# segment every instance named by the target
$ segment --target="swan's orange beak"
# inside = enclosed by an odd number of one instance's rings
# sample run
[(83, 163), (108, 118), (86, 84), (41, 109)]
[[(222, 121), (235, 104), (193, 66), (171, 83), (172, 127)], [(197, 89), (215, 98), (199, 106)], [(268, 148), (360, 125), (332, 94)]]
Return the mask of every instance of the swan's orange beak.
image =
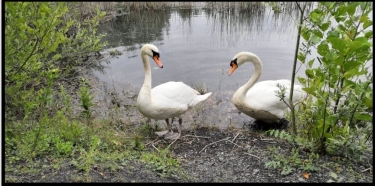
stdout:
[(153, 58), (153, 59), (160, 68), (163, 68), (163, 65), (159, 57), (160, 56), (155, 55)]
[(229, 71), (229, 77), (238, 67), (238, 65), (234, 63), (231, 63), (231, 69)]

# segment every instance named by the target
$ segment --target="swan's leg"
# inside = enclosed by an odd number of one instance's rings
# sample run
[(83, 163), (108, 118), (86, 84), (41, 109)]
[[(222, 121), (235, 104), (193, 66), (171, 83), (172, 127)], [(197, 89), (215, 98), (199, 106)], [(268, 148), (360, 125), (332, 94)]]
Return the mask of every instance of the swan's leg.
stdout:
[[(148, 128), (151, 129), (151, 120), (152, 119), (148, 118), (147, 119)], [(153, 130), (149, 130), (149, 135), (151, 135), (152, 131)]]
[(169, 123), (169, 119), (165, 119), (168, 120), (167, 125), (169, 126), (167, 126), (169, 131), (168, 132), (167, 136), (168, 135), (172, 135), (173, 133), (172, 126), (174, 119), (174, 117), (171, 118), (171, 123)]
[(170, 132), (174, 133), (173, 132), (171, 129), (171, 124), (169, 124), (169, 119), (167, 119), (169, 118), (165, 119), (167, 125), (165, 126), (167, 126), (167, 130), (166, 130), (155, 132), (158, 136), (163, 136), (167, 134), (168, 133), (172, 133)]
[(181, 133), (182, 122), (182, 118), (179, 118), (179, 127), (177, 135), (176, 133), (175, 133), (171, 135), (168, 135), (164, 138), (169, 139), (178, 139), (180, 137)]
[(165, 119), (165, 121), (167, 124), (167, 130), (159, 131), (154, 133), (157, 134), (159, 136), (163, 136), (169, 132), (169, 120), (167, 119)]

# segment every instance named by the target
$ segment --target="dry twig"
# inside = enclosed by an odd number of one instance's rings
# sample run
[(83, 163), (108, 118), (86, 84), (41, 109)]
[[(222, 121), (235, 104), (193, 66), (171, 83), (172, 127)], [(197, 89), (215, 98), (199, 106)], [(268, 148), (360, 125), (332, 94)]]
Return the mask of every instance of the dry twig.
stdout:
[(237, 143), (231, 142), (234, 140), (230, 141), (228, 139), (228, 141), (238, 147), (243, 148), (242, 146), (235, 144)]
[(213, 142), (207, 145), (200, 151), (198, 152), (200, 153), (209, 146), (210, 146), (218, 142), (227, 140), (231, 137), (227, 137), (227, 138), (219, 140), (215, 142)]
[(203, 136), (189, 135), (185, 135), (181, 137), (190, 137), (203, 138), (207, 138), (207, 139), (212, 137)]
[(361, 171), (362, 173), (367, 171), (371, 171), (371, 167), (369, 168), (368, 168), (364, 170)]
[(260, 161), (260, 157), (247, 153), (244, 154), (246, 154), (254, 157), (259, 159)]
[(154, 148), (159, 152), (161, 151), (153, 145), (155, 144), (153, 143), (151, 144), (153, 148)]
[(238, 132), (231, 142), (232, 142), (237, 138), (240, 133)]
[(157, 137), (156, 139), (144, 145), (146, 146), (150, 144), (152, 144), (159, 139)]
[(175, 142), (179, 139), (178, 138), (176, 139), (170, 144), (167, 146), (169, 147)]

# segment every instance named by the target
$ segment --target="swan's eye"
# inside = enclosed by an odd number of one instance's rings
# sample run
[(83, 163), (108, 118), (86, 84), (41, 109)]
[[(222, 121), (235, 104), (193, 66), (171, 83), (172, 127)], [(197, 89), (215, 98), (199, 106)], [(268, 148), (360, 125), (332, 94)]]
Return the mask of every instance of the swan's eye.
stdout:
[(232, 60), (230, 63), (230, 65), (232, 68), (234, 63), (237, 67), (237, 59)]
[(153, 54), (153, 57), (157, 56), (160, 57), (160, 53), (158, 52), (154, 52), (156, 51), (151, 50)]

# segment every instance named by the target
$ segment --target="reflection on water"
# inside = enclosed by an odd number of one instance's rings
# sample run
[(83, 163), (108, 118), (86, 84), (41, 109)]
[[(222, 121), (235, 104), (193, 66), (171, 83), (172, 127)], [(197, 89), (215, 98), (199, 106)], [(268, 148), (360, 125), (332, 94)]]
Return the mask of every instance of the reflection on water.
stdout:
[[(204, 83), (213, 94), (213, 103), (225, 114), (225, 118), (217, 119), (217, 123), (235, 120), (237, 124), (242, 122), (249, 121), (249, 117), (242, 115), (237, 117), (236, 110), (231, 101), (232, 94), (251, 77), (253, 70), (252, 63), (246, 64), (232, 75), (228, 77), (229, 63), (234, 55), (241, 51), (249, 51), (258, 55), (263, 63), (263, 71), (260, 80), (277, 79), (290, 79), (292, 69), (297, 33), (297, 27), (295, 23), (299, 15), (294, 13), (290, 15), (276, 14), (269, 8), (258, 8), (247, 11), (238, 11), (234, 9), (220, 10), (209, 10), (203, 9), (179, 10), (143, 11), (125, 15), (101, 26), (100, 32), (108, 34), (104, 39), (108, 42), (104, 53), (115, 50), (122, 52), (120, 56), (104, 59), (110, 62), (103, 72), (93, 71), (96, 76), (110, 87), (115, 86), (117, 90), (121, 90), (125, 87), (129, 88), (130, 83), (134, 88), (136, 94), (143, 83), (144, 77), (143, 66), (139, 55), (141, 46), (146, 43), (153, 43), (160, 49), (164, 69), (157, 68), (156, 64), (151, 63), (152, 71), (152, 87), (168, 81), (182, 81), (190, 85), (197, 83)], [(299, 77), (304, 75), (303, 66), (298, 73)], [(217, 110), (213, 109), (211, 113), (218, 115)], [(233, 115), (226, 114), (231, 112)]]

